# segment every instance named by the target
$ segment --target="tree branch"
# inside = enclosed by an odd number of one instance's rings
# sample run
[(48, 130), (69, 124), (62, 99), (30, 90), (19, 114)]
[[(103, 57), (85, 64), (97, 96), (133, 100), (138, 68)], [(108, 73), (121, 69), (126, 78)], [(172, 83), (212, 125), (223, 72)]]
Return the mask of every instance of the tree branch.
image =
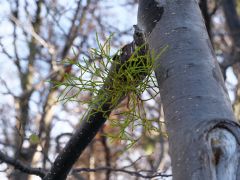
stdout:
[(25, 173), (30, 174), (36, 175), (42, 178), (46, 175), (46, 174), (43, 169), (39, 168), (33, 168), (28, 165), (26, 165), (22, 162), (13, 158), (10, 157), (6, 155), (2, 152), (0, 150), (0, 160), (4, 162), (13, 166), (14, 168), (19, 170)]
[[(108, 75), (108, 77), (104, 83), (103, 87), (99, 91), (98, 95), (95, 99), (95, 103), (90, 106), (89, 110), (83, 118), (81, 122), (79, 127), (69, 141), (65, 147), (60, 153), (56, 159), (50, 171), (44, 179), (45, 180), (62, 180), (66, 179), (67, 175), (74, 164), (83, 151), (85, 149), (95, 136), (107, 119), (112, 109), (124, 98), (126, 94), (122, 93), (117, 95), (111, 92), (114, 88), (114, 82), (112, 78), (114, 73), (121, 68), (122, 64), (126, 62), (131, 56), (135, 48), (140, 47), (140, 53), (147, 53), (148, 49), (144, 46), (145, 42), (144, 36), (139, 29), (135, 26), (134, 38), (133, 42), (123, 47), (120, 54), (113, 57), (118, 62), (113, 64)], [(116, 103), (112, 105), (112, 99), (114, 98)]]
[[(86, 172), (90, 172), (105, 171), (120, 172), (128, 174), (132, 176), (134, 176), (144, 178), (148, 178), (165, 177), (169, 177), (173, 176), (169, 174), (165, 174), (158, 172), (154, 172), (150, 170), (141, 170), (137, 171), (125, 170), (124, 168), (120, 168), (104, 167), (100, 167), (92, 169), (90, 168), (78, 168), (73, 170), (73, 173), (79, 172), (77, 173)], [(149, 172), (154, 173), (151, 175), (146, 175), (143, 173), (151, 173)]]

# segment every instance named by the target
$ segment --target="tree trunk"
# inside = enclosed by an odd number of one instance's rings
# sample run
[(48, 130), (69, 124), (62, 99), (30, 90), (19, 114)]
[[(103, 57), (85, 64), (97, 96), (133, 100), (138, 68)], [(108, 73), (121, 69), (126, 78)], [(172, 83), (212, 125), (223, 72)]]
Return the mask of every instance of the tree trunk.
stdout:
[(240, 179), (239, 158), (240, 129), (235, 120), (228, 95), (224, 83), (220, 69), (210, 42), (197, 0), (140, 0), (139, 4), (138, 21), (138, 26), (144, 30), (147, 35), (147, 39), (151, 50), (154, 50), (155, 54), (161, 50), (164, 46), (168, 45), (168, 49), (164, 53), (161, 58), (156, 60), (157, 67), (155, 71), (159, 85), (169, 137), (170, 149), (170, 153), (172, 160), (173, 179), (176, 180), (233, 180)]

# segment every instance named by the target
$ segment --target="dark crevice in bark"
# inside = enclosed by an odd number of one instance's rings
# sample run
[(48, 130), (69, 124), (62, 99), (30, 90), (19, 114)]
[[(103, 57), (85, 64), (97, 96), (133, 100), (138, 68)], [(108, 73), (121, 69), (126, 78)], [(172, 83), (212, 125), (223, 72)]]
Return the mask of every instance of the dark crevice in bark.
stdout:
[(204, 168), (199, 168), (192, 172), (192, 176), (194, 180), (199, 178), (199, 174), (203, 174), (206, 180), (237, 180), (239, 176), (239, 171), (238, 173), (239, 166), (240, 154), (239, 149), (240, 151), (240, 128), (239, 124), (233, 121), (225, 119), (213, 119), (210, 121), (197, 124), (197, 131), (193, 138), (191, 146), (196, 146), (195, 142), (198, 142), (198, 148), (196, 152), (196, 156), (199, 156), (200, 163), (202, 164)]
[(237, 174), (239, 158), (240, 157), (239, 150), (240, 150), (239, 141), (238, 133), (236, 133), (236, 132), (238, 125), (234, 127), (230, 127), (226, 122), (221, 122), (218, 124), (207, 133), (206, 138), (208, 161), (209, 159), (208, 164), (211, 176), (212, 179), (221, 180), (236, 180), (237, 178)]
[(206, 28), (210, 39), (212, 39), (211, 30), (211, 16), (208, 11), (208, 0), (200, 0), (200, 1), (199, 5), (204, 19), (205, 21)]

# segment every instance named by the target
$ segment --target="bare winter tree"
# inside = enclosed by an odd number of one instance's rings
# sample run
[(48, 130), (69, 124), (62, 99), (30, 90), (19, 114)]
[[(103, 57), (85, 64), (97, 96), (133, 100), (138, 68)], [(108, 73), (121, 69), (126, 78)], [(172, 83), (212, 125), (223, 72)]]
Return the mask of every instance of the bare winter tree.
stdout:
[[(80, 61), (84, 56), (89, 62), (98, 61), (98, 59), (92, 59), (89, 55), (89, 49), (96, 46), (96, 33), (97, 31), (99, 40), (105, 41), (107, 37), (114, 32), (114, 36), (111, 45), (114, 48), (120, 48), (125, 40), (130, 37), (131, 32), (133, 29), (132, 23), (120, 29), (116, 23), (109, 22), (108, 16), (117, 13), (111, 11), (117, 3), (119, 8), (133, 9), (136, 5), (136, 1), (127, 1), (119, 3), (115, 2), (106, 4), (98, 1), (90, 0), (85, 1), (79, 0), (68, 1), (42, 0), (35, 1), (29, 0), (10, 0), (8, 1), (1, 1), (1, 7), (5, 7), (4, 11), (0, 13), (1, 19), (1, 27), (8, 28), (8, 31), (1, 32), (0, 43), (0, 54), (5, 66), (1, 66), (1, 117), (0, 158), (3, 163), (3, 174), (10, 179), (30, 179), (34, 177), (29, 175), (36, 175), (43, 178), (52, 166), (54, 158), (61, 150), (66, 141), (72, 136), (72, 131), (77, 127), (78, 121), (85, 112), (86, 107), (80, 103), (70, 103), (64, 104), (58, 101), (58, 97), (62, 93), (62, 89), (54, 86), (52, 82), (56, 81), (61, 82), (65, 82), (64, 74), (73, 74), (78, 71), (70, 65), (64, 65), (62, 62), (68, 58), (74, 61)], [(156, 169), (150, 173), (144, 171), (139, 173), (135, 171), (146, 167), (141, 166), (142, 161), (148, 162), (150, 168), (155, 163), (150, 156), (140, 158), (135, 156), (131, 157), (127, 151), (124, 151), (125, 147), (123, 143), (119, 142), (110, 143), (106, 136), (102, 136), (108, 131), (117, 131), (107, 123), (100, 131), (98, 135), (94, 140), (87, 148), (79, 160), (75, 157), (74, 162), (77, 161), (74, 167), (79, 169), (72, 172), (70, 176), (74, 179), (92, 179), (96, 176), (101, 178), (110, 179), (111, 175), (115, 176), (120, 172), (138, 177), (144, 177), (148, 174), (156, 175)], [(121, 162), (124, 156), (129, 165), (129, 169), (121, 170), (123, 166)], [(159, 144), (155, 137), (151, 137), (145, 136), (151, 139), (155, 139), (153, 144)], [(159, 112), (159, 108), (154, 108), (155, 114)], [(78, 98), (91, 98), (90, 95)], [(148, 140), (142, 143), (148, 145)], [(91, 141), (86, 141), (87, 145)], [(141, 156), (144, 156), (144, 150)]]
[[(21, 86), (20, 93), (10, 93), (14, 99), (16, 116), (16, 127), (14, 139), (15, 151), (14, 158), (29, 164), (33, 163), (39, 144), (32, 144), (25, 149), (24, 142), (27, 136), (29, 124), (33, 122), (36, 123), (36, 134), (41, 140), (43, 164), (44, 169), (49, 162), (48, 155), (50, 144), (50, 136), (55, 107), (59, 90), (51, 85), (45, 85), (45, 80), (56, 81), (62, 81), (64, 73), (71, 71), (71, 67), (65, 67), (58, 62), (71, 55), (71, 49), (74, 45), (78, 50), (74, 58), (78, 58), (80, 54), (86, 52), (84, 44), (89, 37), (86, 36), (86, 31), (90, 31), (95, 25), (83, 27), (83, 22), (88, 14), (92, 15), (98, 5), (92, 8), (91, 1), (87, 1), (84, 5), (81, 0), (76, 2), (76, 8), (71, 11), (72, 17), (70, 17), (68, 29), (59, 24), (59, 20), (66, 12), (62, 13), (63, 9), (54, 1), (45, 1), (39, 0), (35, 2), (26, 1), (24, 2), (17, 0), (9, 3), (11, 10), (9, 17), (12, 23), (13, 31), (13, 42), (14, 52), (9, 52), (4, 43), (1, 44), (3, 52), (16, 66)], [(33, 110), (30, 104), (34, 97), (34, 92), (36, 96), (44, 96), (44, 98), (37, 102), (37, 106), (40, 106), (39, 115), (31, 115)], [(11, 179), (27, 179), (27, 174), (17, 170), (11, 174)], [(41, 75), (43, 71), (37, 69), (40, 63), (48, 68), (47, 76), (36, 79), (37, 72)], [(23, 44), (28, 51), (25, 56), (20, 52), (19, 43), (22, 37), (25, 40)], [(56, 38), (64, 38), (60, 45)], [(43, 11), (45, 11), (45, 16), (49, 18), (45, 22), (43, 15)], [(24, 19), (30, 20), (26, 28)], [(43, 32), (43, 25), (48, 30)], [(23, 61), (27, 61), (27, 65), (23, 64)], [(81, 35), (82, 39), (76, 39)], [(33, 12), (31, 8), (35, 8)]]
[[(239, 83), (232, 89), (228, 88), (229, 92), (235, 91), (233, 99), (234, 114), (221, 73), (228, 83), (229, 69), (239, 82), (239, 17), (235, 0), (210, 1), (184, 0), (123, 0), (117, 7), (132, 11), (137, 3), (139, 4), (137, 25), (127, 23), (129, 28), (121, 29), (116, 22), (117, 9), (114, 10), (114, 20), (110, 10), (115, 3), (104, 3), (93, 0), (81, 1), (70, 1), (64, 4), (55, 0), (10, 0), (4, 2), (2, 7), (8, 7), (8, 14), (1, 23), (7, 27), (11, 27), (8, 32), (0, 33), (0, 56), (6, 61), (1, 68), (1, 74), (0, 96), (2, 100), (0, 106), (1, 127), (0, 148), (1, 171), (10, 179), (31, 179), (35, 175), (43, 179), (55, 180), (74, 179), (113, 179), (121, 173), (127, 179), (146, 179), (161, 177), (183, 180), (207, 179), (232, 180), (239, 179), (239, 126), (235, 120), (234, 112), (239, 121)], [(117, 131), (119, 127), (111, 127), (108, 119), (112, 116), (120, 117), (115, 108), (128, 108), (128, 93), (123, 93), (117, 96), (117, 102), (113, 107), (111, 99), (116, 98), (111, 92), (114, 88), (113, 74), (120, 69), (122, 64), (127, 63), (137, 48), (139, 56), (144, 56), (150, 52), (153, 57), (167, 47), (165, 51), (155, 62), (155, 71), (161, 95), (161, 101), (158, 96), (153, 103), (146, 104), (149, 122), (153, 122), (163, 131), (160, 135), (149, 135), (141, 129), (142, 139), (138, 141), (135, 149), (127, 151), (123, 142), (110, 142), (104, 133)], [(93, 59), (87, 51), (96, 45), (96, 30), (100, 40), (107, 40), (105, 34), (114, 33), (112, 46), (121, 51), (113, 56), (114, 62), (103, 86), (94, 98), (105, 97), (104, 102), (94, 101), (85, 115), (86, 107), (80, 103), (68, 103), (64, 104), (58, 101), (58, 97), (63, 93), (62, 89), (50, 82), (65, 82), (65, 75), (77, 73), (76, 69), (71, 65), (65, 65), (60, 62), (66, 59), (70, 59), (74, 62), (80, 62), (83, 57), (88, 59), (90, 64), (102, 58)], [(163, 134), (167, 134), (170, 145), (171, 164), (173, 176), (166, 172), (170, 165), (167, 154), (167, 138)], [(137, 82), (135, 87), (145, 78), (148, 69), (137, 75), (131, 74)], [(123, 40), (131, 36), (132, 42), (122, 47)], [(4, 70), (4, 64), (11, 65), (13, 73)], [(165, 119), (159, 117), (162, 103)], [(87, 94), (78, 98), (91, 99), (92, 94)], [(153, 96), (152, 92), (148, 89), (147, 96)], [(79, 116), (84, 116), (83, 120), (79, 123)], [(121, 85), (126, 85), (123, 77)], [(139, 131), (132, 135), (138, 137)], [(163, 132), (166, 123), (167, 132)], [(151, 156), (145, 156), (150, 151)], [(218, 64), (220, 62), (221, 71)]]
[[(162, 60), (157, 62), (161, 65), (156, 71), (158, 81), (161, 92), (166, 120), (169, 133), (170, 145), (173, 165), (173, 178), (178, 179), (193, 179), (205, 177), (203, 179), (236, 179), (238, 175), (239, 147), (239, 127), (235, 120), (219, 66), (216, 60), (215, 55), (200, 12), (197, 1), (143, 1), (139, 1), (139, 10), (138, 21), (140, 29), (142, 28), (147, 36), (150, 48), (157, 52), (168, 43), (169, 47)], [(57, 175), (59, 170), (55, 169), (52, 173)], [(59, 160), (66, 159), (60, 155)], [(56, 164), (61, 164), (57, 161)]]

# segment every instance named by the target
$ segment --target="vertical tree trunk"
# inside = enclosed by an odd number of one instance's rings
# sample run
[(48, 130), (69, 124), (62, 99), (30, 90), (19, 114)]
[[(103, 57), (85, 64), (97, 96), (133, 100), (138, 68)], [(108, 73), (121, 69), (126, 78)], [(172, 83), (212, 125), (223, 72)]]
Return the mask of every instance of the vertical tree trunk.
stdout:
[(216, 60), (215, 55), (210, 42), (198, 4), (197, 0), (140, 0), (139, 4), (138, 21), (138, 26), (146, 32), (150, 49), (159, 52), (161, 48), (167, 45), (169, 47), (160, 59), (156, 60), (157, 67), (155, 71), (160, 89), (167, 127), (168, 131), (170, 147), (170, 154), (172, 159), (173, 179), (182, 180), (233, 180), (240, 179), (239, 158), (239, 151), (240, 129), (235, 120), (219, 66)]
[[(16, 112), (16, 121), (15, 140), (16, 150), (15, 155), (15, 159), (18, 159), (26, 163), (31, 163), (32, 157), (34, 153), (34, 150), (30, 148), (23, 148), (23, 142), (25, 138), (26, 134), (26, 127), (29, 122), (29, 104), (32, 93), (33, 80), (34, 72), (35, 59), (37, 54), (37, 42), (35, 38), (31, 36), (31, 40), (28, 44), (29, 51), (27, 69), (25, 73), (21, 71), (19, 75), (20, 77), (20, 81), (22, 90), (22, 94), (19, 98), (15, 98)], [(41, 16), (43, 1), (44, 0), (39, 0), (35, 2), (37, 7), (35, 15), (34, 20), (32, 23), (32, 26), (36, 34), (39, 34), (42, 21)], [(11, 173), (10, 179), (15, 180), (24, 179), (28, 179), (28, 174), (22, 172), (18, 170), (13, 170), (12, 175)], [(18, 9), (19, 7), (19, 0), (15, 1)], [(13, 22), (13, 25), (16, 32), (16, 22)], [(15, 41), (17, 40), (17, 34), (14, 35)], [(17, 18), (19, 9), (16, 10), (17, 13), (15, 18)]]

